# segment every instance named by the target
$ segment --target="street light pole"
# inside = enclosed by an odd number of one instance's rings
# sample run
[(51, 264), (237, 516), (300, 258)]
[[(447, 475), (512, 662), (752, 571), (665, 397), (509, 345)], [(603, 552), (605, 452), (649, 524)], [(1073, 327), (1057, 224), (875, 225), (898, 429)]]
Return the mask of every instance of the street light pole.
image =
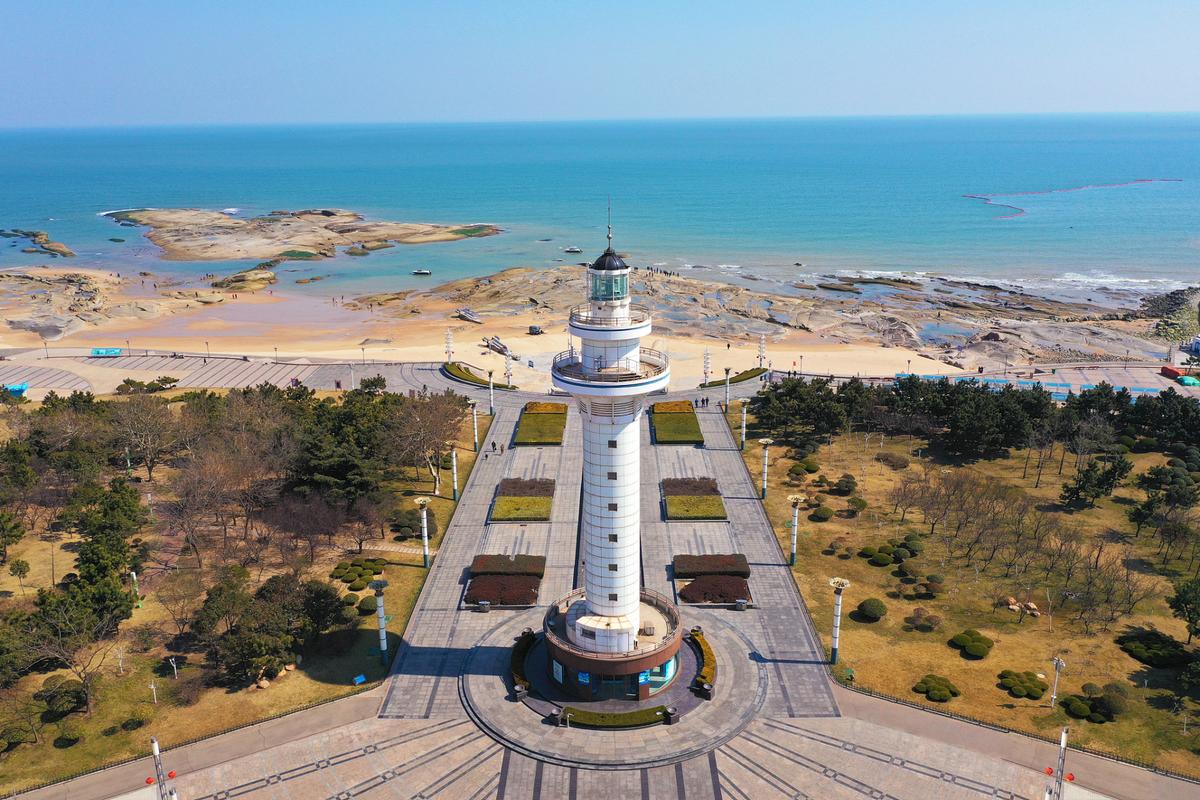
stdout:
[(703, 354), (703, 374), (704, 378), (703, 383), (707, 385), (710, 381), (711, 363), (711, 356), (709, 348), (706, 347)]
[(456, 501), (459, 499), (459, 486), (458, 475), (457, 452), (453, 445), (451, 448), (451, 461), (453, 490), (452, 499)]
[(765, 499), (767, 495), (768, 467), (768, 463), (769, 446), (774, 443), (772, 438), (763, 438), (758, 441), (763, 446), (762, 477), (761, 498)]
[(493, 377), (494, 371), (489, 368), (488, 373), (489, 407), (489, 413), (491, 416), (495, 416), (494, 401), (494, 382)]
[(829, 580), (829, 585), (834, 589), (835, 599), (834, 620), (831, 653), (831, 665), (837, 665), (839, 649), (840, 629), (843, 591), (851, 585), (847, 579), (835, 577)]
[(473, 437), (473, 451), (477, 453), (478, 451), (478, 425), (477, 414), (478, 410), (476, 401), (472, 399), (468, 399), (467, 402), (471, 409)]
[(427, 511), (427, 507), (430, 501), (429, 497), (418, 497), (415, 501), (420, 510), (423, 560), (423, 566), (428, 569), (430, 560), (429, 553), (428, 534)]
[(760, 335), (758, 349), (758, 367), (763, 369), (766, 358), (766, 348), (765, 335)]
[(797, 557), (798, 529), (798, 521), (800, 506), (806, 499), (804, 495), (794, 494), (796, 495), (789, 495), (787, 499), (791, 502), (792, 508), (792, 517), (790, 557), (790, 566), (795, 566)]
[(376, 613), (378, 629), (379, 650), (382, 664), (387, 668), (388, 662), (387, 620), (385, 612), (384, 590), (388, 585), (388, 581), (381, 579), (370, 581), (367, 587), (373, 590), (376, 601)]
[(449, 365), (453, 360), (453, 338), (452, 329), (448, 328), (447, 327), (445, 335), (445, 345), (446, 361)]
[(1060, 674), (1066, 665), (1064, 661), (1057, 656), (1053, 656), (1052, 662), (1055, 670), (1055, 674), (1053, 683), (1052, 694), (1050, 702), (1050, 708), (1053, 709), (1056, 704), (1058, 683)]
[(740, 449), (744, 451), (745, 449), (747, 433), (747, 413), (748, 399), (743, 398), (741, 402), (742, 409), (741, 420), (741, 436)]
[(728, 413), (730, 401), (730, 379), (731, 367), (724, 367), (725, 377), (725, 409)]

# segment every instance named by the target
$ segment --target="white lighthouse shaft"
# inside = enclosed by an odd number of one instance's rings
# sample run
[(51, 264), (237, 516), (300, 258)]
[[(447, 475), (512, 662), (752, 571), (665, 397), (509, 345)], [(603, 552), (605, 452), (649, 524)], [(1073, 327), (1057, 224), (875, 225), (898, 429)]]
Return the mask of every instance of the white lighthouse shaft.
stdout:
[(553, 373), (554, 385), (574, 395), (582, 418), (584, 435), (581, 521), (582, 575), (584, 601), (573, 604), (568, 611), (569, 634), (576, 645), (595, 652), (627, 653), (636, 649), (640, 626), (641, 576), (640, 551), (640, 426), (646, 395), (666, 388), (670, 373), (665, 356), (641, 347), (641, 339), (650, 333), (649, 311), (631, 305), (628, 291), (629, 269), (610, 247), (588, 270), (589, 302), (571, 311), (569, 331), (581, 344), (556, 358)]

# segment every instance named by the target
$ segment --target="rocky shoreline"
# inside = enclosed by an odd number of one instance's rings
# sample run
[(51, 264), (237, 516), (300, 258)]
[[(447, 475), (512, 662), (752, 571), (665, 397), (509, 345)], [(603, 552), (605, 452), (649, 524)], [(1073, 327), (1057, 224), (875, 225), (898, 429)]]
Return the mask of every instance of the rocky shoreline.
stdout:
[[(633, 273), (631, 292), (655, 313), (655, 332), (668, 336), (719, 341), (798, 338), (828, 344), (873, 342), (883, 347), (904, 347), (960, 369), (994, 368), (1004, 364), (1091, 361), (1119, 359), (1160, 360), (1173, 343), (1162, 335), (1161, 318), (1151, 303), (1138, 312), (1095, 303), (1051, 300), (1003, 287), (943, 278), (908, 279), (832, 277), (827, 284), (790, 286), (787, 294), (773, 294), (737, 285), (707, 281), (640, 268)], [(506, 318), (524, 312), (545, 329), (565, 323), (569, 308), (585, 296), (584, 271), (574, 265), (546, 269), (514, 268), (480, 279), (462, 279), (427, 290), (372, 294), (356, 298), (348, 307), (383, 308), (399, 319), (437, 307), (469, 307), (484, 318)], [(1176, 298), (1171, 309), (1187, 303)]]

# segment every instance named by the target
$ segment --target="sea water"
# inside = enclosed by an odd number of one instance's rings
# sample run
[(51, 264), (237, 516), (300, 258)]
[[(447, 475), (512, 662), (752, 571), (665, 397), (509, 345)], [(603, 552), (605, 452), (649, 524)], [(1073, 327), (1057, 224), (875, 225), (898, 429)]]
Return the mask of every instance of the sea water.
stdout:
[[(42, 228), (80, 254), (68, 264), (195, 278), (205, 272), (227, 273), (253, 262), (166, 262), (138, 230), (119, 226), (100, 212), (135, 207), (199, 207), (249, 216), (286, 208), (341, 207), (380, 219), (453, 223), (491, 222), (505, 229), (500, 236), (421, 246), (400, 246), (370, 255), (288, 265), (276, 290), (348, 295), (426, 285), (515, 266), (543, 267), (583, 260), (603, 249), (609, 198), (616, 246), (637, 264), (741, 281), (763, 281), (763, 288), (840, 273), (930, 273), (1070, 295), (1107, 289), (1154, 292), (1200, 282), (1200, 115), (1063, 115), (1059, 116), (749, 120), (288, 127), (224, 127), (0, 131), (0, 228)], [(0, 240), (0, 267), (46, 263), (45, 255), (20, 254), (21, 242)], [(319, 283), (296, 285), (294, 279), (329, 275)], [(432, 269), (433, 277), (411, 276), (415, 268)], [(567, 246), (583, 247), (584, 255), (564, 254)]]

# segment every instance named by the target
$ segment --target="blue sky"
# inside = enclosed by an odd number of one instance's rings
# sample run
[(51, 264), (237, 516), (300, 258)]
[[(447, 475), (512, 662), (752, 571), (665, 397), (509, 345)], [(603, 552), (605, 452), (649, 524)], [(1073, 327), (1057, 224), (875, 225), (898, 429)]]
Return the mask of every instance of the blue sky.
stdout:
[(444, 0), (440, 2), (264, 0), (145, 0), (13, 2), (4, 3), (0, 39), (0, 127), (316, 122), (356, 122), (1145, 111), (1200, 111), (1200, 1), (873, 0), (690, 2), (667, 0), (581, 2)]

